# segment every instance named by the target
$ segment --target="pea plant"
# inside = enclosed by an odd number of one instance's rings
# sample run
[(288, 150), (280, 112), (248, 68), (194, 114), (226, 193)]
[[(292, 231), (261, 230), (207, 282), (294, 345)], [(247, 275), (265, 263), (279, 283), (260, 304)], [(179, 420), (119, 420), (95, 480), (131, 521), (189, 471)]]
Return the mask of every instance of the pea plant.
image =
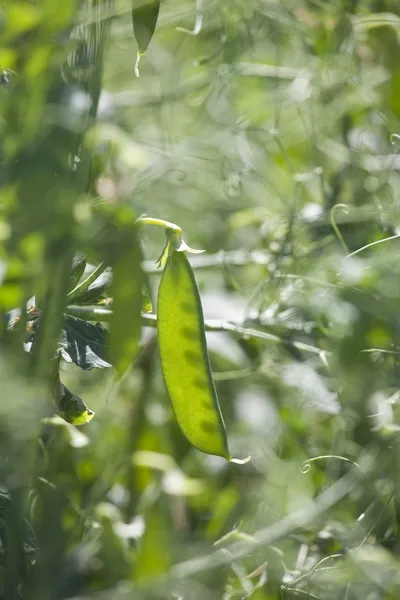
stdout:
[[(162, 372), (175, 415), (183, 433), (193, 446), (204, 452), (242, 463), (241, 459), (232, 459), (228, 447), (225, 427), (211, 371), (206, 342), (203, 313), (200, 296), (193, 270), (184, 252), (199, 254), (203, 252), (189, 247), (183, 239), (180, 227), (169, 222), (154, 218), (143, 216), (136, 221), (138, 227), (148, 224), (160, 226), (165, 229), (167, 241), (158, 261), (158, 267), (164, 267), (158, 294), (158, 312), (156, 320)], [(101, 278), (107, 267), (106, 263), (101, 263), (68, 293), (67, 298), (73, 304), (66, 306), (66, 319), (74, 319), (75, 327), (79, 330), (85, 328), (88, 334), (93, 329), (93, 337), (105, 336), (107, 331), (100, 327), (78, 319), (77, 315), (98, 318), (112, 318), (111, 311), (96, 307), (93, 303), (105, 297), (107, 284)], [(57, 384), (56, 404), (66, 419), (75, 426), (85, 424), (93, 418), (93, 413), (78, 396), (72, 393), (60, 383), (56, 373)], [(73, 271), (76, 280), (84, 267), (83, 261), (77, 258)], [(82, 363), (78, 359), (75, 363), (82, 367), (105, 366), (101, 364)], [(30, 322), (38, 320), (38, 311), (33, 309)], [(119, 374), (123, 374), (124, 361), (119, 365)], [(105, 346), (100, 353), (100, 358), (108, 353)], [(136, 356), (133, 352), (128, 358), (132, 363)], [(90, 306), (83, 304), (89, 300), (93, 302)]]

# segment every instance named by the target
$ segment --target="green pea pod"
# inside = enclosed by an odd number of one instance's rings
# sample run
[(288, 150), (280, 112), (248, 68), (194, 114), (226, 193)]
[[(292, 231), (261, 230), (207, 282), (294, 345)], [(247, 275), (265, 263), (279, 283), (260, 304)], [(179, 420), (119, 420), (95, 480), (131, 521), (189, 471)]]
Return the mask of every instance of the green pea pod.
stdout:
[(134, 0), (134, 3), (132, 11), (132, 18), (134, 35), (138, 46), (138, 54), (141, 55), (145, 53), (150, 43), (156, 27), (160, 8), (160, 0)]
[(202, 306), (198, 289), (191, 266), (184, 252), (174, 251), (168, 258), (165, 265), (158, 292), (158, 313), (157, 324), (161, 366), (166, 386), (178, 424), (189, 442), (198, 449), (206, 453), (220, 456), (230, 460), (225, 428), (211, 372), (205, 337)]

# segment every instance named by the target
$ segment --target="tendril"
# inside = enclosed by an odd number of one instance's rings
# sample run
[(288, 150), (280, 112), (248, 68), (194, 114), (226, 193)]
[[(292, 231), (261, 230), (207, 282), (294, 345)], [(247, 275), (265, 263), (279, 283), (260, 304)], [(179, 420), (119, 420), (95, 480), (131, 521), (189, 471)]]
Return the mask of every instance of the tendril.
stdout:
[(335, 204), (332, 208), (330, 212), (330, 221), (333, 229), (337, 237), (337, 238), (345, 252), (348, 254), (349, 250), (344, 240), (342, 235), (336, 222), (335, 215), (337, 209), (342, 209), (345, 214), (349, 213), (348, 207), (342, 203), (338, 203), (340, 204)]
[(203, 0), (197, 0), (196, 5), (196, 17), (195, 24), (193, 30), (188, 29), (183, 27), (177, 27), (176, 30), (187, 34), (193, 36), (197, 36), (201, 32), (203, 21)]
[(315, 462), (319, 460), (330, 459), (334, 459), (343, 461), (351, 464), (356, 467), (360, 469), (360, 465), (356, 462), (352, 460), (342, 456), (336, 455), (322, 455), (310, 458), (303, 462), (301, 468), (301, 472), (304, 474), (308, 473), (312, 467), (311, 463)]
[(139, 52), (137, 52), (136, 60), (134, 68), (135, 75), (138, 79), (140, 77), (139, 66), (140, 61), (141, 57), (141, 53)]
[(400, 142), (400, 134), (393, 133), (390, 137), (390, 141), (392, 145), (396, 145), (396, 143)]
[(172, 174), (176, 174), (178, 183), (184, 182), (187, 178), (187, 173), (185, 170), (177, 168), (172, 168), (165, 172), (166, 175)]

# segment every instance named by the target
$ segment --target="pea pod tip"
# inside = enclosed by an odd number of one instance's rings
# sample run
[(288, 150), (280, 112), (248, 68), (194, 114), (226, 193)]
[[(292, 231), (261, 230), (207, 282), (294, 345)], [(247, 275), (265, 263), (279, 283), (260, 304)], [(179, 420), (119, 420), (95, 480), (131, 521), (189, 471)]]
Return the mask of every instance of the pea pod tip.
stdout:
[(251, 459), (251, 455), (250, 455), (243, 459), (234, 458), (230, 457), (229, 460), (229, 462), (236, 464), (243, 465), (248, 463)]

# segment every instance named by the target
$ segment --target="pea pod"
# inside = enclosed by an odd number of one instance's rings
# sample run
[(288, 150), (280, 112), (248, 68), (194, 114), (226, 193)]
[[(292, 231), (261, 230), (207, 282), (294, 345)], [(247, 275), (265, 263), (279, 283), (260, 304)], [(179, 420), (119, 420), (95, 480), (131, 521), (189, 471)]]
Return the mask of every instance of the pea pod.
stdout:
[(176, 418), (184, 435), (193, 446), (206, 453), (221, 456), (230, 460), (225, 428), (211, 372), (205, 337), (202, 306), (198, 289), (192, 269), (184, 252), (174, 251), (168, 258), (165, 265), (158, 292), (158, 312), (157, 325), (161, 364), (164, 379)]

